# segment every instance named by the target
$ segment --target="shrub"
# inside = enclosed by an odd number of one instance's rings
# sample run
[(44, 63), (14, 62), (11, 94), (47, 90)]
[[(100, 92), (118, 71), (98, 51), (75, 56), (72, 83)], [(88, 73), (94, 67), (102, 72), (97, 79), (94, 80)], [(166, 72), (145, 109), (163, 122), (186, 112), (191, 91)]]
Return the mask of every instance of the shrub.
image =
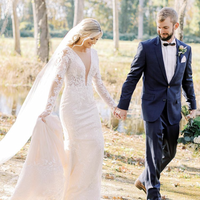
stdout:
[(25, 30), (21, 30), (20, 32), (20, 36), (23, 37), (34, 37), (34, 32), (32, 31)]
[(183, 42), (188, 43), (200, 43), (200, 37), (198, 37), (194, 35), (184, 35), (183, 38)]
[(34, 24), (30, 22), (24, 22), (26, 21), (20, 23), (20, 31), (22, 31), (26, 30), (27, 31), (28, 30), (29, 31), (33, 29), (34, 28)]
[(53, 37), (61, 38), (65, 37), (66, 33), (67, 35), (67, 30), (50, 30), (50, 36)]

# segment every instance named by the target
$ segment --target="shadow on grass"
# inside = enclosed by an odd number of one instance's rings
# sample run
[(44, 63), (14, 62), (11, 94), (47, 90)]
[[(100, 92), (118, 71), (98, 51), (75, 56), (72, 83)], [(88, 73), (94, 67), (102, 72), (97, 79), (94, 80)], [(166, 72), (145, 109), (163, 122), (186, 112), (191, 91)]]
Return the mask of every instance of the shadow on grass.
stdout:
[(200, 168), (198, 167), (190, 167), (186, 165), (182, 165), (180, 166), (171, 166), (170, 165), (171, 169), (176, 170), (182, 169), (183, 171), (184, 173), (184, 171), (196, 173), (200, 173)]

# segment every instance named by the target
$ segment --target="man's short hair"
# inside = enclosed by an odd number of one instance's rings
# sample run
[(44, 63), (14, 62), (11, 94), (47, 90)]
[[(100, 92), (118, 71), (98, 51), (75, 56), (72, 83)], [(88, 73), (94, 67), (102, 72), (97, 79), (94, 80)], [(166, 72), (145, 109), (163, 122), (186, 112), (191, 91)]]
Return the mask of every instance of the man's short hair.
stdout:
[(157, 21), (159, 22), (163, 22), (166, 18), (170, 17), (170, 21), (174, 24), (173, 25), (177, 23), (178, 21), (178, 15), (176, 11), (172, 8), (169, 7), (165, 7), (161, 9), (157, 14)]

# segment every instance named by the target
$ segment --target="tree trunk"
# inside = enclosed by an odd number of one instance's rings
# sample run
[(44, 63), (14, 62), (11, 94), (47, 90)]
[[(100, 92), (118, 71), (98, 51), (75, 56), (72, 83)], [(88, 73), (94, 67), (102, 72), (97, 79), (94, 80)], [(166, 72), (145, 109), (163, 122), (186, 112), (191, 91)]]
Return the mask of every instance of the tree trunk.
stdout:
[(0, 4), (1, 14), (0, 16), (2, 17), (4, 15), (5, 16), (3, 20), (4, 20), (1, 28), (0, 29), (1, 29), (0, 34), (1, 37), (4, 33), (6, 29), (8, 22), (8, 18), (9, 16), (8, 9), (9, 11), (11, 6), (12, 8), (12, 1), (8, 1), (6, 4), (6, 8), (3, 7), (2, 4)]
[(117, 7), (118, 3), (118, 0), (113, 0), (113, 35), (114, 45), (114, 49), (116, 52), (119, 48), (119, 30), (118, 15), (118, 5)]
[(20, 34), (19, 25), (17, 13), (17, 0), (13, 0), (15, 1), (12, 1), (12, 9), (13, 13), (12, 20), (13, 33), (14, 43), (14, 48), (15, 52), (21, 55), (20, 42)]
[(138, 39), (142, 39), (143, 37), (143, 8), (144, 0), (139, 0), (139, 19), (138, 24), (139, 22), (138, 27)]
[(4, 20), (3, 24), (1, 28), (0, 36), (2, 36), (4, 33), (6, 29), (8, 22), (8, 14), (7, 14)]
[(179, 24), (179, 28), (177, 30), (176, 34), (176, 38), (182, 41), (183, 41), (183, 33), (184, 23), (185, 11), (186, 13), (187, 0), (182, 0), (180, 3), (180, 0), (176, 0), (175, 3), (175, 10), (177, 11), (179, 19), (178, 20)]
[(73, 26), (75, 26), (83, 19), (84, 15), (84, 0), (75, 0), (75, 6), (74, 17), (74, 21)]
[(39, 60), (43, 62), (47, 62), (49, 58), (49, 34), (48, 25), (47, 14), (47, 10), (45, 0), (34, 0), (33, 3), (34, 24), (34, 34), (36, 45), (36, 54)]

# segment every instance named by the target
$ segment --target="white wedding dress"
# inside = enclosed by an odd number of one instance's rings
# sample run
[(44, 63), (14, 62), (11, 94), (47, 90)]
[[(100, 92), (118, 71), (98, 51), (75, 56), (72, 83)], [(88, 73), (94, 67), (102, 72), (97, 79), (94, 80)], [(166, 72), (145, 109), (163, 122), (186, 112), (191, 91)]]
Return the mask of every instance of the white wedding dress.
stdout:
[(94, 49), (91, 49), (91, 66), (87, 77), (85, 77), (85, 66), (81, 59), (72, 48), (66, 47), (57, 60), (57, 75), (52, 87), (47, 104), (46, 112), (51, 113), (64, 81), (65, 85), (60, 104), (60, 118), (51, 114), (45, 118), (46, 124), (40, 119), (37, 120), (33, 133), (30, 148), (16, 187), (14, 193), (11, 198), (13, 200), (100, 200), (102, 165), (104, 150), (104, 144), (100, 120), (93, 94), (93, 83), (98, 93), (104, 100), (110, 108), (114, 108), (116, 105), (103, 84), (101, 78), (97, 53)]

